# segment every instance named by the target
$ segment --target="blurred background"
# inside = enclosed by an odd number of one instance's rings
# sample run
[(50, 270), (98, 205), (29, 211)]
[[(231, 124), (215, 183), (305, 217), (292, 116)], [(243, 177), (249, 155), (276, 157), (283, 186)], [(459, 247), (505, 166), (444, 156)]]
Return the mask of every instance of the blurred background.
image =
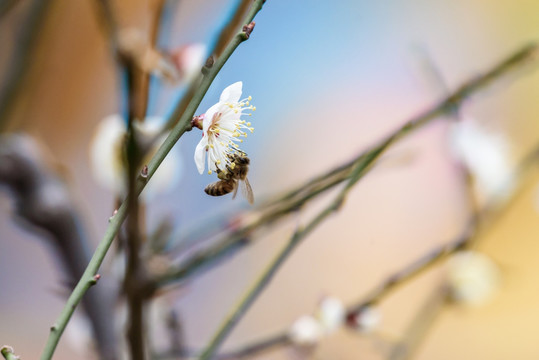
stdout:
[[(418, 53), (427, 53), (450, 89), (483, 72), (539, 35), (539, 2), (531, 0), (448, 0), (372, 1), (268, 0), (257, 18), (252, 38), (238, 48), (216, 79), (196, 114), (202, 113), (217, 101), (223, 88), (237, 81), (243, 81), (244, 96), (251, 95), (257, 110), (251, 119), (256, 131), (242, 144), (252, 161), (249, 176), (257, 200), (282, 192), (329, 168), (345, 162), (442, 98), (445, 92), (430, 81)], [(223, 346), (228, 350), (286, 329), (298, 316), (311, 313), (323, 295), (332, 295), (350, 305), (393, 273), (437, 246), (451, 241), (462, 232), (469, 218), (468, 195), (447, 144), (448, 122), (441, 118), (400, 142), (351, 193), (342, 210), (321, 225), (293, 254)], [(122, 111), (122, 87), (115, 61), (91, 1), (49, 1), (42, 12), (43, 18), (16, 101), (3, 131), (25, 131), (40, 140), (66, 179), (94, 246), (101, 239), (115, 205), (113, 193), (96, 182), (89, 159), (90, 142), (102, 118)], [(440, 313), (414, 358), (418, 359), (534, 359), (539, 351), (536, 335), (539, 328), (538, 243), (539, 173), (535, 172), (482, 236), (479, 249), (493, 259), (503, 273), (498, 294), (480, 307), (448, 306)], [(35, 233), (20, 227), (13, 217), (14, 204), (9, 192), (0, 190), (0, 342), (12, 345), (23, 359), (38, 358), (53, 323), (66, 301), (59, 293), (62, 271), (46, 243)], [(305, 222), (312, 212), (306, 211), (273, 229), (226, 263), (206, 271), (167, 298), (167, 303), (177, 309), (182, 321), (186, 345), (194, 349), (205, 345), (230, 308), (290, 235), (298, 222)], [(288, 348), (265, 353), (259, 359), (385, 359), (388, 339), (398, 339), (440, 281), (443, 272), (437, 267), (408, 284), (380, 304), (382, 319), (376, 333), (370, 337), (342, 329), (322, 341), (308, 356)], [(509, 141), (511, 160), (516, 163), (539, 143), (539, 73), (530, 72), (470, 99), (460, 111), (492, 132), (501, 134)], [(198, 174), (192, 157), (201, 133), (192, 130), (176, 144), (180, 172), (173, 188), (147, 200), (149, 230), (167, 216), (180, 233), (208, 225), (235, 209), (247, 207), (246, 201), (207, 197), (202, 189), (215, 178)], [(160, 42), (167, 50), (195, 42), (211, 45), (236, 2), (220, 0), (181, 0), (170, 14)], [(19, 0), (0, 20), (0, 73), (3, 86), (10, 73), (10, 59), (21, 46), (19, 35), (25, 31), (33, 0)], [(121, 26), (148, 29), (151, 5), (142, 0), (113, 2)], [(183, 89), (153, 80), (148, 115), (167, 116)], [(75, 340), (61, 340), (55, 359), (92, 358), (79, 352)]]

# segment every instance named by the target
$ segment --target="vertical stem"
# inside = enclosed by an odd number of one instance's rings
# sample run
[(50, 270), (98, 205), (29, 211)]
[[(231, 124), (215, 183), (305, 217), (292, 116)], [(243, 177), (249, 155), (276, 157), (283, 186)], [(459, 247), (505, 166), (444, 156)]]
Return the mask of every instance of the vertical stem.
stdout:
[(141, 109), (140, 96), (140, 72), (131, 58), (126, 58), (124, 62), (127, 78), (128, 120), (128, 135), (126, 144), (127, 164), (128, 213), (126, 226), (127, 240), (127, 260), (124, 285), (127, 298), (128, 312), (128, 322), (127, 335), (131, 359), (138, 360), (143, 360), (145, 356), (144, 320), (143, 311), (145, 300), (143, 292), (145, 270), (140, 260), (141, 235), (140, 220), (141, 215), (139, 199), (136, 190), (138, 170), (142, 156), (134, 126), (134, 122), (140, 114)]

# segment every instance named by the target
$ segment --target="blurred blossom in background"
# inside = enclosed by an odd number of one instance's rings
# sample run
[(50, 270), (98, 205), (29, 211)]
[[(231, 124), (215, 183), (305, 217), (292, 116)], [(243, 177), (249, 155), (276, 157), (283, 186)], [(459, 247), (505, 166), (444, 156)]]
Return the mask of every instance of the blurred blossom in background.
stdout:
[[(536, 284), (539, 224), (536, 169), (517, 192), (512, 170), (539, 142), (539, 72), (529, 72), (470, 98), (460, 110), (464, 118), (455, 130), (446, 118), (440, 118), (393, 147), (369, 175), (353, 189), (342, 210), (323, 223), (293, 254), (224, 344), (226, 350), (281, 331), (293, 331), (298, 342), (317, 342), (313, 359), (383, 359), (388, 353), (374, 344), (382, 338), (396, 339), (449, 270), (436, 268), (415, 279), (381, 303), (372, 319), (365, 320), (369, 331), (353, 333), (340, 328), (323, 338), (314, 311), (324, 297), (334, 297), (345, 304), (353, 303), (394, 273), (437, 246), (447, 243), (461, 234), (472, 214), (458, 161), (468, 164), (479, 197), (487, 197), (500, 187), (514, 195), (501, 216), (486, 225), (476, 249), (481, 259), (471, 274), (455, 269), (452, 276), (462, 286), (478, 281), (490, 298), (479, 306), (464, 307), (456, 301), (441, 312), (414, 358), (419, 359), (534, 359), (539, 351), (536, 336), (539, 326), (539, 288)], [(244, 94), (256, 99), (257, 110), (251, 118), (257, 129), (241, 146), (251, 159), (249, 176), (257, 201), (287, 189), (353, 157), (448, 94), (441, 85), (432, 82), (414, 49), (424, 48), (451, 91), (539, 36), (539, 1), (479, 0), (346, 1), (267, 0), (249, 40), (240, 46), (223, 68), (195, 114), (200, 114), (217, 102), (224, 87), (242, 80)], [(121, 136), (121, 116), (124, 106), (121, 95), (123, 83), (91, 2), (51, 1), (6, 131), (28, 131), (47, 147), (68, 183), (94, 246), (106, 230), (122, 180), (109, 186), (102, 183), (117, 177), (100, 171), (91, 160), (106, 145), (96, 145), (96, 132), (107, 120), (117, 128), (106, 133)], [(10, 343), (24, 359), (38, 358), (52, 324), (65, 302), (58, 263), (40, 237), (13, 222), (14, 204), (9, 193), (1, 191), (0, 200), (0, 343)], [(186, 344), (197, 349), (205, 345), (230, 308), (294, 230), (295, 220), (280, 225), (229, 261), (204, 273), (166, 300), (181, 316)], [(171, 170), (160, 168), (171, 184), (159, 185), (147, 202), (147, 230), (154, 231), (164, 217), (173, 222), (177, 236), (188, 234), (200, 223), (212, 228), (226, 213), (247, 207), (245, 200), (209, 197), (202, 191), (216, 176), (199, 175), (192, 157), (201, 132), (186, 133), (176, 146)], [(172, 64), (184, 63), (189, 50), (195, 63), (202, 63), (235, 1), (172, 1), (159, 42), (173, 53)], [(0, 21), (0, 76), (8, 78), (10, 57), (22, 45), (16, 41), (33, 1), (19, 1)], [(186, 90), (194, 67), (186, 64), (182, 80), (152, 79), (148, 117), (164, 118), (172, 112), (172, 105)], [(148, 28), (146, 1), (114, 1), (122, 27)], [(54, 359), (79, 358), (81, 329), (73, 341), (63, 338)], [(259, 359), (289, 359), (299, 355), (288, 348), (261, 355)], [(478, 297), (461, 287), (453, 293), (456, 298)], [(102, 267), (109, 270), (113, 263), (109, 254)], [(308, 209), (297, 217), (305, 221), (312, 212)], [(200, 44), (190, 50), (184, 48), (190, 44)]]

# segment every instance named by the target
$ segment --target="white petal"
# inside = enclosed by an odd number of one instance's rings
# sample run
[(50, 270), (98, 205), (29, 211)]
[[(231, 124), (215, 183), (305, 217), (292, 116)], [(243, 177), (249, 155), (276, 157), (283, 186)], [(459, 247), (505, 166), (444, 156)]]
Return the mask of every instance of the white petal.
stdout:
[(478, 189), (480, 193), (490, 199), (503, 200), (507, 198), (510, 194), (514, 187), (514, 170), (510, 155), (509, 144), (506, 139), (502, 134), (496, 134), (488, 132), (472, 120), (466, 120), (455, 124), (451, 129), (450, 138), (450, 143), (454, 156), (465, 164), (469, 169), (477, 182)]
[(240, 81), (231, 85), (224, 89), (220, 97), (220, 98), (219, 102), (223, 103), (225, 102), (232, 103), (236, 103), (240, 100), (242, 92), (242, 82)]
[(204, 44), (198, 43), (186, 45), (182, 58), (180, 70), (183, 75), (183, 82), (190, 82), (199, 74), (201, 69), (204, 64), (205, 59), (207, 51), (207, 48)]
[(126, 131), (125, 123), (120, 115), (116, 114), (105, 117), (99, 124), (90, 143), (90, 164), (93, 176), (100, 185), (116, 193), (121, 193), (125, 190), (124, 177), (124, 167), (122, 155), (122, 144)]
[(211, 107), (207, 110), (204, 116), (203, 123), (203, 132), (206, 133), (209, 127), (212, 123), (214, 115), (219, 112), (221, 108), (224, 105), (221, 103), (217, 103)]
[[(182, 159), (178, 150), (178, 145), (176, 145), (169, 153), (156, 171), (143, 193), (147, 201), (154, 194), (165, 192), (173, 187), (179, 180), (183, 171), (182, 166), (183, 168)], [(163, 144), (168, 135), (169, 134), (165, 134), (153, 143), (152, 148), (144, 160), (144, 163), (148, 163), (155, 154), (160, 146)]]
[(320, 324), (314, 317), (310, 316), (302, 316), (294, 322), (289, 330), (289, 335), (291, 340), (294, 344), (301, 345), (315, 345), (319, 341), (320, 341), (324, 334), (324, 329)]
[(200, 174), (204, 173), (205, 163), (206, 153), (206, 149), (208, 142), (206, 134), (200, 141), (195, 149), (194, 158), (195, 163)]
[(376, 329), (380, 323), (381, 319), (381, 314), (379, 310), (375, 307), (370, 306), (366, 306), (359, 311), (356, 316), (355, 322), (356, 322), (355, 326), (358, 331), (362, 333), (369, 333)]
[(452, 256), (447, 263), (447, 275), (453, 299), (462, 303), (469, 305), (478, 305), (483, 303), (491, 297), (495, 293), (499, 286), (500, 280), (500, 273), (498, 268), (490, 258), (483, 254), (473, 251), (462, 251)]
[(137, 131), (143, 135), (151, 137), (155, 136), (160, 133), (165, 123), (164, 119), (162, 117), (154, 116), (146, 117), (144, 121), (140, 121), (136, 120), (133, 124)]
[(326, 333), (329, 333), (333, 332), (340, 327), (343, 323), (345, 316), (346, 310), (343, 304), (339, 299), (332, 297), (325, 297), (321, 302), (318, 309), (317, 316)]

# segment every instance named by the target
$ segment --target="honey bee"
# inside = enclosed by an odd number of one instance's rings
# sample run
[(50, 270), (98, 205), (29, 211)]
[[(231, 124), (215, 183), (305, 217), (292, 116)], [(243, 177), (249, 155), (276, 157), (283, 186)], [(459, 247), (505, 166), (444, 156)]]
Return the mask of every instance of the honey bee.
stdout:
[(224, 171), (217, 170), (219, 181), (207, 185), (204, 191), (211, 196), (221, 196), (233, 192), (232, 199), (236, 198), (238, 187), (241, 187), (243, 193), (250, 204), (254, 204), (254, 197), (252, 189), (247, 177), (250, 160), (244, 152), (239, 154), (234, 154), (228, 155), (231, 162)]

